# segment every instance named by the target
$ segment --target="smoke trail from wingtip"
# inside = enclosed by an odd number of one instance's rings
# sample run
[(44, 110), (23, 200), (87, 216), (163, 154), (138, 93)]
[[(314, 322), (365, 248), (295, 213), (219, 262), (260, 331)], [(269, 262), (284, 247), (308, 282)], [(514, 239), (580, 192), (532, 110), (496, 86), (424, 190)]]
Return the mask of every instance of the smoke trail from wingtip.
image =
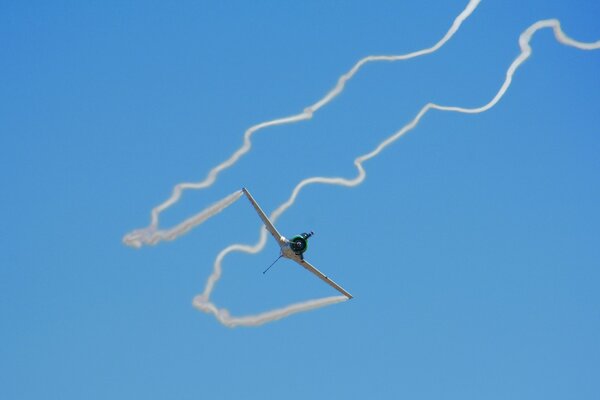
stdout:
[[(176, 238), (178, 230), (174, 229), (163, 231), (158, 228), (160, 214), (178, 202), (185, 190), (197, 190), (209, 188), (213, 185), (221, 172), (235, 165), (242, 156), (250, 151), (252, 146), (251, 137), (258, 131), (269, 127), (295, 123), (312, 118), (315, 112), (329, 103), (335, 98), (342, 93), (346, 85), (359, 71), (366, 64), (372, 62), (386, 61), (390, 62), (406, 60), (433, 53), (439, 49), (454, 36), (464, 21), (469, 17), (479, 4), (481, 0), (470, 0), (466, 7), (455, 19), (446, 34), (436, 43), (432, 47), (401, 55), (367, 56), (360, 60), (346, 73), (339, 78), (337, 84), (321, 99), (298, 114), (263, 122), (252, 126), (246, 130), (243, 136), (243, 144), (226, 160), (211, 169), (204, 180), (194, 183), (179, 183), (174, 187), (170, 197), (165, 201), (152, 209), (150, 225), (127, 234), (123, 240), (125, 244), (138, 248), (144, 245), (154, 245), (163, 239), (172, 240)], [(193, 227), (196, 216), (193, 216), (183, 223)]]
[(181, 223), (170, 229), (158, 231), (154, 229), (143, 229), (134, 231), (126, 235), (123, 239), (124, 244), (137, 248), (141, 247), (143, 243), (152, 245), (164, 240), (173, 240), (186, 233), (195, 226), (202, 224), (208, 219), (217, 214), (235, 202), (242, 196), (243, 192), (239, 190), (222, 199), (200, 212), (185, 220)]
[(439, 105), (434, 103), (429, 103), (424, 106), (411, 121), (395, 133), (378, 144), (375, 149), (356, 158), (354, 162), (357, 172), (356, 177), (350, 179), (339, 177), (313, 177), (302, 180), (295, 186), (289, 199), (278, 207), (272, 214), (272, 218), (275, 220), (293, 205), (298, 195), (303, 188), (312, 184), (324, 184), (353, 187), (362, 183), (366, 177), (366, 172), (363, 163), (377, 156), (386, 148), (408, 132), (416, 127), (429, 110), (449, 111), (470, 114), (483, 113), (497, 104), (507, 91), (517, 70), (530, 56), (532, 52), (530, 42), (533, 36), (539, 29), (552, 28), (555, 37), (558, 42), (581, 50), (595, 50), (600, 49), (600, 40), (593, 42), (580, 42), (569, 37), (562, 31), (559, 20), (555, 19), (539, 20), (526, 29), (519, 37), (519, 43), (521, 52), (511, 64), (507, 70), (505, 80), (496, 94), (489, 102), (479, 107), (471, 108)]
[[(426, 104), (412, 120), (395, 133), (382, 141), (373, 150), (358, 157), (353, 161), (357, 170), (357, 175), (353, 178), (331, 177), (313, 177), (302, 180), (295, 186), (289, 199), (272, 212), (270, 219), (274, 222), (288, 209), (293, 205), (298, 195), (304, 187), (314, 184), (326, 184), (350, 187), (357, 186), (363, 182), (366, 177), (366, 172), (362, 164), (375, 157), (406, 133), (415, 128), (428, 111), (433, 109), (441, 111), (450, 111), (469, 114), (482, 113), (496, 105), (506, 92), (512, 82), (513, 76), (517, 70), (528, 58), (532, 53), (530, 42), (533, 36), (539, 29), (552, 28), (557, 42), (583, 50), (591, 50), (600, 49), (600, 41), (590, 43), (580, 42), (568, 37), (561, 29), (559, 21), (555, 19), (537, 21), (520, 35), (519, 42), (521, 52), (511, 64), (507, 70), (505, 80), (498, 91), (489, 102), (479, 107), (470, 108), (440, 105), (433, 103)], [(284, 317), (303, 310), (300, 303), (270, 312), (236, 319), (242, 320), (249, 326), (259, 322), (263, 323)], [(260, 238), (257, 244), (250, 248), (243, 248), (239, 245), (233, 245), (228, 247), (221, 252), (215, 261), (213, 275), (218, 271), (219, 277), (222, 266), (222, 262), (226, 255), (234, 251), (240, 251), (254, 253), (261, 251), (264, 247), (267, 235), (264, 229), (260, 232)], [(230, 317), (221, 315), (216, 307), (208, 302), (208, 297), (213, 287), (214, 281), (205, 291), (202, 298), (207, 300), (203, 303), (194, 303), (198, 309), (215, 314), (218, 319), (227, 326), (232, 326)], [(329, 304), (326, 300), (321, 303), (317, 299), (314, 308)], [(285, 309), (285, 313), (278, 312)], [(346, 298), (342, 296), (341, 302)], [(296, 312), (295, 306), (299, 307)]]
[(211, 313), (224, 325), (228, 327), (247, 326), (245, 327), (258, 326), (270, 322), (281, 319), (296, 313), (308, 311), (325, 306), (342, 302), (348, 300), (345, 296), (335, 296), (305, 301), (258, 314), (240, 317), (232, 317), (226, 309), (218, 309), (205, 295), (199, 295), (194, 298), (193, 303), (194, 307), (206, 313)]
[(313, 105), (307, 108), (313, 112), (318, 110), (339, 95), (343, 90), (347, 82), (358, 72), (361, 67), (370, 62), (385, 61), (392, 62), (397, 61), (406, 60), (435, 52), (451, 39), (453, 35), (457, 32), (461, 25), (477, 7), (481, 0), (471, 0), (463, 11), (456, 17), (447, 33), (435, 44), (428, 48), (402, 55), (398, 55), (368, 56), (360, 60), (345, 74), (340, 77), (336, 86), (323, 98)]

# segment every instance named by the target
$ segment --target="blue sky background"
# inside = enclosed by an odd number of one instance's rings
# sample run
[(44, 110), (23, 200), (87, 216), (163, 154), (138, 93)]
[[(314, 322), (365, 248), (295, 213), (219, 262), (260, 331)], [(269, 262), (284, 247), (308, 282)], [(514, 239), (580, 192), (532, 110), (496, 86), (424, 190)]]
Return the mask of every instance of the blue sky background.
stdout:
[[(198, 180), (240, 146), (243, 131), (255, 123), (296, 113), (321, 98), (358, 59), (370, 54), (401, 54), (433, 45), (468, 2), (464, 1), (287, 3), (273, 2), (74, 2), (0, 2), (0, 176), (3, 188), (0, 268), (0, 399), (392, 398), (423, 399), (597, 399), (600, 395), (600, 183), (600, 51), (585, 52), (557, 44), (547, 29), (532, 40), (534, 54), (517, 73), (509, 92), (496, 107), (480, 116), (433, 112), (413, 131), (365, 165), (369, 177), (357, 189), (312, 185), (278, 224), (284, 234), (315, 230), (307, 258), (354, 294), (356, 299), (255, 328), (228, 329), (191, 306), (192, 297), (202, 290), (218, 251), (235, 240), (254, 244), (259, 228), (258, 218), (244, 200), (178, 240), (135, 251), (120, 243), (124, 233), (148, 225), (150, 208), (166, 199), (175, 183)], [(600, 40), (600, 6), (596, 0), (562, 1), (484, 1), (450, 42), (435, 54), (410, 61), (367, 65), (350, 83), (343, 94), (308, 122), (261, 131), (253, 138), (254, 149), (209, 190), (186, 194), (181, 202), (164, 214), (163, 226), (172, 225), (241, 186), (247, 186), (267, 211), (282, 203), (299, 180), (312, 176), (355, 176), (352, 160), (404, 125), (426, 102), (475, 107), (490, 100), (518, 51), (518, 35), (537, 19), (559, 18), (566, 33), (581, 41)], [(278, 253), (273, 242), (258, 256), (229, 256), (212, 300), (237, 315), (257, 312), (336, 292), (288, 261), (280, 263), (264, 277), (261, 272)]]

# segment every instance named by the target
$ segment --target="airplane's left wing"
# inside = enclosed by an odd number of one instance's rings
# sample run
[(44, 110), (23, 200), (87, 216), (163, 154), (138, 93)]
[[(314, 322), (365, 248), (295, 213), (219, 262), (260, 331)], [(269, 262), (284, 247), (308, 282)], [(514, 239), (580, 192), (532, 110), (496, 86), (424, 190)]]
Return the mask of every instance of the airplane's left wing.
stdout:
[(285, 242), (285, 237), (280, 234), (275, 227), (271, 222), (255, 200), (252, 196), (247, 190), (246, 188), (242, 188), (242, 190), (249, 200), (257, 212), (259, 216), (265, 225), (267, 229), (277, 241), (280, 245)]
[(320, 271), (305, 260), (299, 260), (301, 261), (296, 260), (299, 264), (317, 276), (322, 280), (337, 290), (349, 299), (352, 299), (353, 296)]

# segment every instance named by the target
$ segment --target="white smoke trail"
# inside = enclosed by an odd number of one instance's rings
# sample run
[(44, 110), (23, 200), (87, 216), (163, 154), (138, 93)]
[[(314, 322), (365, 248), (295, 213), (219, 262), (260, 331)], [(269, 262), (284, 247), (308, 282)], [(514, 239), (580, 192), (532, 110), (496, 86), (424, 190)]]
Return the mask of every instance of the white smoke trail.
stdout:
[(532, 52), (530, 42), (533, 36), (539, 29), (552, 28), (556, 39), (559, 43), (583, 50), (595, 50), (600, 49), (600, 40), (588, 43), (577, 41), (569, 37), (562, 31), (559, 20), (555, 19), (540, 20), (533, 24), (520, 35), (519, 42), (521, 52), (507, 70), (505, 80), (496, 94), (489, 102), (480, 107), (470, 108), (440, 105), (433, 103), (426, 104), (417, 114), (415, 118), (395, 133), (379, 143), (375, 149), (356, 158), (354, 164), (358, 172), (356, 177), (351, 179), (336, 177), (313, 177), (302, 180), (295, 186), (289, 199), (278, 207), (270, 216), (274, 221), (293, 205), (303, 187), (313, 184), (325, 184), (351, 187), (356, 186), (363, 182), (366, 177), (366, 173), (363, 167), (364, 162), (377, 156), (387, 147), (411, 130), (415, 128), (426, 113), (431, 110), (449, 111), (470, 114), (482, 113), (495, 106), (504, 95), (512, 82), (513, 76), (517, 69), (528, 59)]
[[(600, 41), (588, 43), (580, 42), (568, 37), (561, 29), (559, 21), (555, 19), (537, 21), (524, 31), (519, 37), (520, 53), (507, 70), (505, 80), (493, 98), (487, 103), (479, 107), (471, 108), (439, 105), (434, 103), (429, 103), (422, 107), (413, 120), (384, 140), (373, 150), (356, 158), (354, 162), (358, 174), (354, 178), (330, 177), (312, 177), (303, 180), (296, 185), (289, 199), (278, 207), (269, 217), (274, 223), (286, 210), (292, 206), (301, 190), (306, 186), (313, 184), (326, 184), (350, 187), (360, 185), (367, 176), (362, 163), (375, 157), (406, 133), (415, 128), (429, 110), (449, 111), (469, 114), (482, 113), (495, 106), (504, 95), (512, 82), (513, 75), (522, 64), (531, 54), (530, 40), (539, 29), (552, 28), (556, 39), (559, 43), (583, 50), (593, 50), (600, 49)], [(227, 254), (237, 251), (253, 254), (262, 250), (266, 244), (267, 232), (261, 228), (258, 242), (254, 245), (233, 244), (222, 250), (215, 260), (213, 272), (207, 281), (204, 292), (194, 298), (193, 305), (201, 311), (214, 314), (217, 319), (226, 326), (255, 326), (286, 317), (295, 313), (309, 310), (347, 300), (344, 296), (329, 297), (298, 303), (263, 313), (239, 317), (231, 317), (228, 311), (223, 308), (219, 309), (214, 303), (210, 302), (210, 295), (221, 275), (223, 260)], [(158, 213), (175, 203), (179, 197), (183, 186), (177, 185), (172, 197), (153, 211), (153, 224), (148, 228), (132, 233), (134, 240), (125, 240), (126, 244), (137, 246), (143, 244), (154, 244), (163, 239), (173, 239), (227, 206), (219, 208), (215, 213), (203, 211), (169, 231), (168, 235), (155, 230), (158, 219)], [(234, 164), (240, 156), (249, 150), (250, 142), (247, 130), (244, 143), (249, 145), (245, 151), (243, 146), (225, 163), (221, 164), (213, 169), (206, 180), (198, 184), (187, 184), (199, 188), (211, 186), (219, 171)], [(313, 106), (312, 112), (321, 107), (340, 93), (346, 82), (370, 57), (358, 62), (353, 69), (339, 80), (338, 85), (325, 97)], [(480, 1), (471, 1), (465, 10), (455, 21), (456, 30), (460, 24), (474, 9)], [(230, 204), (239, 198), (240, 194), (236, 192), (216, 204)], [(296, 118), (296, 122), (304, 118), (296, 116), (285, 119), (272, 121), (264, 124), (273, 124), (290, 123), (289, 118)], [(452, 28), (446, 36), (450, 37), (453, 33)], [(237, 196), (232, 201), (227, 201), (233, 196)], [(206, 215), (204, 219), (197, 216)]]
[(155, 244), (163, 240), (173, 240), (186, 233), (195, 226), (201, 224), (211, 217), (217, 214), (239, 199), (243, 192), (238, 190), (198, 213), (192, 217), (185, 220), (171, 229), (159, 231), (144, 229), (132, 231), (123, 238), (123, 242), (129, 246), (139, 248), (143, 243), (148, 244)]
[(125, 236), (124, 243), (134, 247), (140, 247), (144, 244), (153, 245), (166, 238), (172, 240), (184, 233), (199, 223), (194, 223), (197, 219), (194, 215), (178, 226), (187, 228), (180, 231), (176, 227), (168, 230), (168, 234), (158, 229), (159, 221), (159, 214), (178, 202), (184, 190), (197, 190), (209, 188), (214, 184), (220, 172), (233, 166), (245, 154), (250, 151), (252, 144), (250, 139), (254, 133), (268, 127), (295, 123), (312, 118), (313, 113), (329, 103), (343, 91), (347, 82), (366, 64), (370, 62), (385, 61), (391, 62), (410, 59), (435, 52), (450, 40), (470, 14), (474, 11), (481, 0), (470, 0), (466, 7), (455, 19), (449, 30), (436, 44), (428, 48), (402, 55), (380, 56), (368, 56), (360, 60), (345, 74), (340, 77), (335, 87), (316, 103), (306, 108), (300, 113), (290, 116), (260, 123), (249, 128), (244, 133), (242, 146), (238, 149), (226, 160), (212, 169), (204, 180), (194, 183), (180, 183), (175, 186), (170, 197), (164, 202), (152, 209), (151, 216), (151, 222), (149, 226), (134, 231)]
[(285, 307), (253, 315), (241, 317), (231, 317), (227, 309), (217, 309), (215, 305), (208, 300), (204, 295), (199, 295), (194, 298), (193, 305), (200, 310), (209, 313), (213, 313), (218, 320), (227, 327), (246, 326), (257, 326), (280, 319), (281, 319), (296, 313), (308, 311), (321, 307), (342, 302), (348, 299), (344, 296), (335, 296), (307, 301), (293, 304)]
[[(373, 150), (356, 158), (354, 163), (358, 173), (353, 179), (338, 177), (313, 177), (302, 180), (295, 186), (289, 199), (278, 207), (269, 218), (274, 222), (288, 209), (292, 206), (301, 190), (306, 186), (313, 184), (326, 184), (350, 187), (356, 186), (362, 183), (367, 176), (362, 163), (375, 157), (406, 133), (415, 128), (426, 113), (431, 110), (450, 111), (471, 114), (484, 112), (495, 106), (504, 95), (511, 84), (514, 73), (531, 54), (532, 50), (529, 44), (536, 31), (545, 28), (552, 28), (557, 42), (583, 50), (591, 50), (600, 49), (600, 41), (589, 43), (579, 42), (570, 38), (561, 30), (559, 21), (555, 19), (537, 21), (520, 35), (519, 41), (521, 52), (509, 67), (507, 71), (505, 80), (496, 94), (489, 102), (480, 107), (470, 108), (440, 105), (433, 103), (426, 104), (417, 114), (415, 118), (395, 133), (384, 140)], [(213, 272), (203, 294), (198, 296), (194, 300), (194, 305), (201, 310), (215, 315), (219, 321), (228, 326), (254, 326), (279, 319), (307, 309), (302, 307), (308, 303), (299, 303), (265, 313), (235, 318), (230, 317), (227, 310), (218, 308), (208, 300), (215, 282), (219, 279), (222, 267), (222, 262), (226, 255), (235, 251), (251, 253), (256, 253), (262, 250), (266, 244), (267, 232), (262, 228), (258, 243), (252, 247), (236, 244), (228, 247), (221, 251), (215, 261)], [(326, 298), (310, 301), (311, 309), (334, 303), (332, 298)], [(340, 296), (338, 301), (345, 301), (346, 297)]]

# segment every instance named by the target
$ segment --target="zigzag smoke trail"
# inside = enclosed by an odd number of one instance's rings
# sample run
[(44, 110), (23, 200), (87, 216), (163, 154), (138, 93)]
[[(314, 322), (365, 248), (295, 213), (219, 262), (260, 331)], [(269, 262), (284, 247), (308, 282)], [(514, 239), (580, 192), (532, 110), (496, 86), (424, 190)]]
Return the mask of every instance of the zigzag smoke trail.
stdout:
[[(481, 0), (470, 0), (466, 7), (455, 19), (446, 34), (432, 47), (402, 55), (384, 56), (368, 56), (358, 61), (353, 68), (339, 78), (335, 87), (316, 103), (304, 109), (302, 113), (261, 123), (250, 127), (244, 134), (243, 145), (226, 160), (212, 169), (203, 181), (195, 183), (181, 183), (175, 186), (170, 198), (153, 209), (151, 215), (151, 223), (148, 227), (131, 232), (122, 239), (126, 245), (138, 248), (144, 244), (153, 246), (162, 240), (173, 240), (235, 202), (241, 196), (241, 192), (235, 192), (208, 208), (170, 229), (158, 230), (159, 215), (178, 201), (185, 189), (204, 189), (213, 185), (220, 172), (232, 166), (246, 153), (251, 149), (251, 135), (265, 127), (294, 123), (311, 118), (316, 111), (330, 102), (342, 92), (347, 82), (368, 62), (406, 60), (435, 52), (451, 39), (463, 22), (471, 15)], [(279, 319), (297, 312), (305, 311), (347, 300), (346, 296), (335, 296), (293, 304), (283, 308), (253, 316), (234, 318), (224, 309), (218, 309), (209, 299), (215, 284), (220, 279), (222, 268), (222, 259), (231, 252), (238, 251), (254, 254), (260, 252), (266, 244), (266, 230), (261, 230), (259, 242), (252, 246), (240, 244), (231, 245), (220, 252), (215, 261), (212, 273), (208, 279), (203, 293), (195, 297), (193, 303), (200, 310), (214, 314), (220, 322), (227, 326), (253, 326)], [(280, 208), (270, 217), (274, 222), (291, 204)]]
[[(410, 59), (435, 52), (451, 39), (463, 23), (475, 9), (481, 0), (470, 0), (467, 6), (455, 19), (449, 30), (436, 44), (429, 48), (401, 55), (383, 56), (368, 56), (360, 60), (346, 73), (339, 78), (335, 87), (316, 103), (306, 108), (301, 113), (260, 123), (250, 127), (244, 132), (243, 145), (232, 154), (229, 158), (212, 169), (204, 180), (194, 183), (180, 183), (175, 186), (171, 195), (167, 200), (153, 209), (151, 213), (151, 223), (148, 227), (130, 232), (122, 240), (127, 245), (139, 248), (144, 244), (153, 245), (162, 240), (173, 240), (199, 223), (195, 223), (197, 216), (193, 216), (178, 226), (167, 231), (158, 230), (159, 215), (178, 201), (185, 190), (197, 190), (209, 188), (215, 183), (218, 176), (221, 172), (235, 165), (242, 156), (250, 151), (252, 145), (251, 138), (255, 132), (268, 127), (295, 123), (312, 118), (315, 112), (329, 103), (343, 91), (346, 85), (363, 66), (369, 62), (386, 61), (390, 62)], [(186, 228), (179, 231), (179, 227)]]
[[(536, 22), (524, 31), (519, 37), (520, 53), (507, 70), (505, 80), (496, 94), (489, 102), (479, 107), (471, 108), (439, 105), (434, 103), (427, 103), (417, 114), (414, 119), (383, 141), (373, 150), (356, 158), (353, 162), (358, 172), (355, 178), (329, 177), (313, 177), (302, 180), (295, 186), (290, 197), (273, 212), (270, 217), (274, 223), (288, 208), (293, 205), (301, 190), (306, 186), (313, 184), (325, 184), (349, 187), (360, 185), (367, 176), (363, 166), (364, 162), (377, 156), (387, 147), (409, 131), (415, 128), (429, 110), (449, 111), (470, 114), (483, 113), (496, 105), (508, 90), (515, 72), (531, 56), (532, 50), (529, 43), (536, 31), (546, 28), (551, 28), (557, 41), (562, 44), (582, 50), (600, 50), (600, 41), (588, 43), (577, 41), (569, 37), (562, 31), (559, 20), (549, 19)], [(213, 272), (207, 281), (204, 292), (194, 298), (193, 304), (197, 308), (205, 312), (214, 314), (217, 319), (226, 326), (254, 326), (280, 319), (295, 313), (305, 311), (347, 300), (343, 295), (307, 301), (255, 315), (240, 317), (231, 317), (226, 309), (219, 309), (209, 299), (212, 291), (221, 274), (223, 260), (227, 254), (237, 251), (255, 254), (262, 250), (266, 244), (267, 234), (265, 230), (261, 229), (258, 243), (254, 245), (233, 244), (222, 250), (215, 260)], [(137, 247), (143, 242), (147, 244), (154, 244), (161, 240), (171, 240), (219, 212), (237, 200), (242, 195), (241, 191), (237, 191), (210, 207), (168, 231), (135, 231), (124, 237), (124, 243)], [(480, 1), (472, 1), (461, 15), (468, 16)], [(320, 107), (326, 103), (327, 96), (318, 103)], [(356, 64), (355, 69), (364, 60), (368, 57)], [(343, 76), (353, 76), (349, 73)], [(468, 13), (469, 7), (473, 7)]]

